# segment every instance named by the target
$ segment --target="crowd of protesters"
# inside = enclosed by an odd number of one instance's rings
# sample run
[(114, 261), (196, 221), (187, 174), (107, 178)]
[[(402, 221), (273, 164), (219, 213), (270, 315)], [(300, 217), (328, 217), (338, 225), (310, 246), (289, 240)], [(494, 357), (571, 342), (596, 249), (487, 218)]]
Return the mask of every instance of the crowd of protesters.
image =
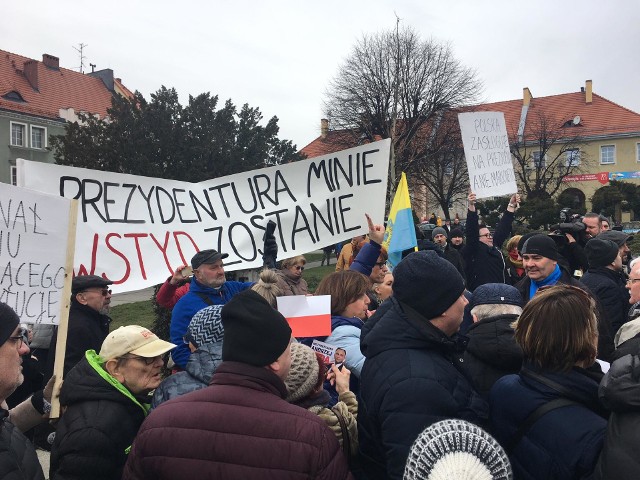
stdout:
[[(303, 255), (283, 260), (277, 269), (265, 268), (256, 283), (227, 281), (224, 268), (225, 253), (210, 249), (197, 252), (189, 266), (180, 265), (158, 291), (157, 303), (172, 310), (169, 343), (141, 326), (131, 325), (109, 332), (110, 281), (100, 276), (77, 276), (73, 281), (64, 381), (58, 397), (63, 410), (52, 437), (50, 479), (60, 479), (294, 478), (339, 479), (515, 478), (520, 479), (640, 478), (640, 461), (635, 453), (640, 443), (640, 314), (640, 262), (631, 261), (628, 234), (608, 229), (609, 220), (591, 212), (584, 216), (584, 236), (533, 233), (514, 235), (511, 227), (521, 199), (513, 194), (494, 232), (481, 221), (471, 192), (465, 225), (431, 216), (431, 240), (419, 235), (417, 251), (405, 251), (403, 260), (391, 270), (383, 243), (385, 228), (368, 217), (369, 235), (354, 237), (337, 255), (336, 271), (324, 276), (313, 293), (302, 276), (307, 262)], [(23, 395), (10, 407), (6, 402), (23, 381), (22, 360), (30, 357), (27, 333), (10, 307), (0, 303), (0, 399), (3, 403), (0, 433), (0, 478), (44, 479), (28, 431), (48, 420), (54, 378), (44, 370), (33, 395)], [(277, 305), (277, 296), (314, 294), (331, 296), (331, 333), (325, 337), (296, 339)], [(313, 348), (315, 339), (336, 348), (331, 363)], [(278, 247), (266, 237), (264, 262), (274, 267)], [(328, 266), (335, 247), (322, 252)], [(171, 375), (162, 374), (167, 359)], [(50, 332), (53, 350), (57, 333)]]

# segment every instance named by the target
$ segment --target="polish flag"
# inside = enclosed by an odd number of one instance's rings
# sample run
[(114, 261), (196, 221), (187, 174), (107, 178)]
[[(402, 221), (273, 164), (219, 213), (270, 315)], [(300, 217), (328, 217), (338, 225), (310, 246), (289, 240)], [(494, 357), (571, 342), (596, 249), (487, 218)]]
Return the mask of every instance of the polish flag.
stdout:
[(288, 296), (277, 297), (277, 309), (287, 320), (292, 330), (293, 337), (304, 337), (327, 336), (331, 334), (331, 317), (330, 313), (331, 303), (331, 299), (330, 295), (309, 296), (302, 295)]

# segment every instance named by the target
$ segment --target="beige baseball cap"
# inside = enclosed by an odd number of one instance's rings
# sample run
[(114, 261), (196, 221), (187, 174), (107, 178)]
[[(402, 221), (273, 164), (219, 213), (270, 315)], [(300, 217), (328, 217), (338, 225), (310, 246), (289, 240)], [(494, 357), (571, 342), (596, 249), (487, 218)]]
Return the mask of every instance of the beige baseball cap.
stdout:
[(126, 354), (133, 354), (141, 357), (152, 358), (164, 354), (177, 346), (160, 339), (152, 332), (146, 328), (136, 325), (127, 325), (119, 328), (109, 333), (102, 345), (99, 355), (103, 361), (120, 357)]

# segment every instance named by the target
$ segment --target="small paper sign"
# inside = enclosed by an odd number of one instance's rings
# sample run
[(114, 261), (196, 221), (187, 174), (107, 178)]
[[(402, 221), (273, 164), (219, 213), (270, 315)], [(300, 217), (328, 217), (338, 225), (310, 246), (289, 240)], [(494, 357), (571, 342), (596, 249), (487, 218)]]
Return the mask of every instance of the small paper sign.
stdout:
[(319, 353), (323, 356), (324, 362), (326, 365), (333, 363), (334, 359), (334, 355), (337, 348), (335, 346), (322, 342), (318, 340), (313, 340), (311, 347), (313, 350)]
[(277, 309), (287, 320), (291, 328), (294, 337), (304, 337), (327, 336), (331, 334), (331, 316), (330, 312), (331, 298), (329, 295), (314, 296), (296, 295), (297, 296), (289, 296), (277, 297)]

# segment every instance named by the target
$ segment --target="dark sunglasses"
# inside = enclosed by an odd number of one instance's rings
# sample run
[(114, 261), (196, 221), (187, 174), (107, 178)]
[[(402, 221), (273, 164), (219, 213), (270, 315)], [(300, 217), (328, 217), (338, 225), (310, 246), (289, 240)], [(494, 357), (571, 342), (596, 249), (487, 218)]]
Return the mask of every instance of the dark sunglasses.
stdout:
[(380, 268), (384, 267), (386, 264), (386, 262), (382, 261), (384, 262), (377, 262), (373, 265), (376, 266)]
[(303, 266), (301, 266), (295, 265), (294, 268), (299, 271), (304, 271), (305, 267)]

